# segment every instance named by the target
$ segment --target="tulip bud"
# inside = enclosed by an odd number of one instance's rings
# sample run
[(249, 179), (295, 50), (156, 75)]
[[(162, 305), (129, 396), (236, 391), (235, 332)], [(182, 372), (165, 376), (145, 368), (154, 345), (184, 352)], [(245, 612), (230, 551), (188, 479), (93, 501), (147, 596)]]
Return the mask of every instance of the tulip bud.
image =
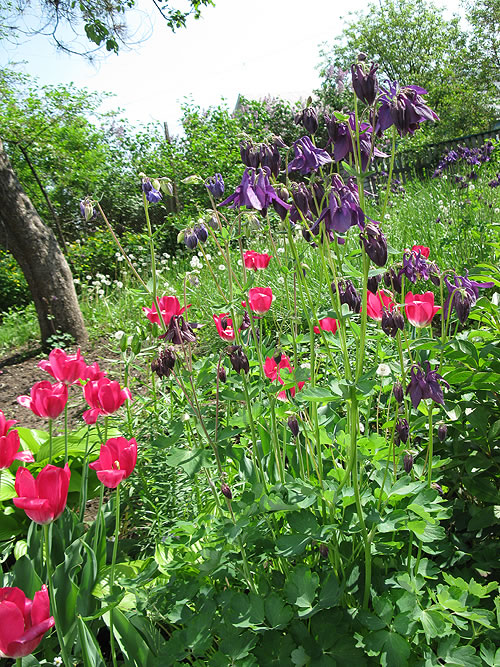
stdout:
[(440, 424), (438, 428), (438, 437), (441, 442), (443, 442), (447, 437), (447, 425), (445, 424)]
[(406, 443), (408, 439), (409, 435), (409, 426), (408, 421), (404, 418), (399, 418), (396, 423), (396, 427), (395, 428), (400, 440), (404, 443)]
[(233, 498), (232, 493), (230, 488), (227, 484), (223, 482), (221, 485), (221, 492), (226, 498), (230, 500)]
[(409, 474), (411, 471), (413, 467), (413, 463), (414, 461), (413, 457), (411, 453), (406, 453), (404, 457), (404, 459), (403, 463), (405, 472)]
[(195, 234), (193, 230), (186, 230), (184, 236), (184, 241), (186, 245), (189, 249), (194, 250), (196, 247), (198, 243), (198, 238), (196, 234)]
[(401, 382), (397, 381), (393, 386), (393, 393), (396, 400), (400, 405), (403, 401), (404, 395), (404, 391)]
[(219, 381), (225, 383), (227, 379), (227, 376), (225, 368), (222, 364), (219, 364), (217, 368), (217, 374)]
[(289, 416), (287, 421), (289, 429), (294, 437), (297, 437), (299, 433), (299, 426), (297, 418), (293, 415)]

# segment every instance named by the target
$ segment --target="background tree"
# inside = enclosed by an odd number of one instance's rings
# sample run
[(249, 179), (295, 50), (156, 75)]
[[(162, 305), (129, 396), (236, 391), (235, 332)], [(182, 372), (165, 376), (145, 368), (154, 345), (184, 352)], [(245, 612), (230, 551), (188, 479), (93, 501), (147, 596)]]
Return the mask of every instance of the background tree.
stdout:
[(368, 59), (380, 63), (380, 80), (391, 79), (405, 85), (416, 84), (428, 90), (428, 103), (440, 115), (441, 123), (427, 124), (422, 131), (429, 141), (455, 137), (487, 129), (495, 117), (496, 88), (491, 80), (481, 75), (481, 56), (472, 46), (472, 33), (470, 27), (462, 29), (459, 17), (445, 18), (443, 9), (426, 0), (381, 0), (380, 4), (370, 4), (361, 15), (348, 14), (343, 32), (332, 45), (325, 46), (322, 51), (321, 73), (324, 78), (320, 94), (326, 102), (335, 103), (336, 88), (331, 81), (331, 73), (337, 69), (348, 70), (360, 52), (367, 53)]

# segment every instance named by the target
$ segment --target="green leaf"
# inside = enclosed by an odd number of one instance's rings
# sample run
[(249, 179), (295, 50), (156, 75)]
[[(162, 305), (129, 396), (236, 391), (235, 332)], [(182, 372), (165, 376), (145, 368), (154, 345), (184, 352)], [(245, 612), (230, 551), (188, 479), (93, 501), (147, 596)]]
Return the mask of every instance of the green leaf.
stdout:
[(14, 483), (15, 483), (15, 478), (13, 474), (7, 469), (0, 469), (0, 501), (9, 500), (17, 496)]
[(317, 387), (308, 387), (302, 390), (296, 397), (302, 401), (315, 402), (328, 402), (336, 400), (343, 395), (339, 386), (332, 383), (331, 388)]
[(281, 535), (277, 538), (276, 545), (278, 554), (287, 557), (301, 555), (305, 550), (305, 549), (312, 539), (311, 537), (298, 534), (292, 534), (288, 535)]
[(80, 616), (77, 616), (77, 622), (78, 632), (82, 653), (84, 667), (105, 667), (105, 663), (97, 640)]
[(439, 611), (435, 610), (421, 610), (419, 617), (428, 642), (433, 638), (438, 636), (442, 636), (449, 625), (445, 621), (445, 619)]
[(212, 461), (211, 453), (203, 449), (195, 449), (191, 450), (178, 448), (173, 448), (172, 452), (165, 458), (167, 465), (174, 467), (181, 467), (190, 476), (192, 476), (202, 468), (210, 465)]
[(273, 592), (266, 597), (264, 602), (265, 608), (265, 615), (271, 627), (275, 628), (286, 625), (290, 622), (293, 617), (293, 609), (281, 599), (277, 593)]
[(405, 667), (408, 663), (408, 659), (411, 653), (409, 644), (402, 636), (395, 632), (391, 632), (387, 630), (381, 630), (367, 636), (365, 643), (366, 647), (381, 654), (381, 658), (385, 662), (381, 663), (390, 667)]
[(285, 585), (285, 591), (288, 601), (300, 608), (299, 616), (303, 615), (306, 611), (311, 609), (319, 583), (319, 576), (311, 571), (306, 565), (300, 564), (289, 575)]

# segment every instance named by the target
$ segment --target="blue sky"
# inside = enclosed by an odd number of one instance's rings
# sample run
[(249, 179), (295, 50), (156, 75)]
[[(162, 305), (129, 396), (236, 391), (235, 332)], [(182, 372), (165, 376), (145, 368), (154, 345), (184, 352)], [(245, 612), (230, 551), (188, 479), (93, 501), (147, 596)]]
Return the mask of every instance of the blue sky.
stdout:
[[(172, 34), (160, 18), (149, 11), (150, 0), (139, 0), (138, 7), (132, 18), (132, 31), (136, 39), (150, 35), (145, 41), (117, 55), (110, 55), (93, 65), (76, 56), (58, 53), (46, 37), (37, 37), (17, 47), (0, 42), (0, 67), (11, 61), (27, 61), (19, 69), (39, 78), (42, 84), (73, 83), (92, 90), (113, 92), (115, 96), (105, 108), (123, 108), (125, 116), (132, 121), (167, 121), (172, 132), (177, 132), (182, 102), (186, 97), (203, 107), (218, 104), (223, 97), (230, 107), (234, 106), (239, 93), (257, 98), (270, 94), (291, 99), (307, 97), (319, 83), (317, 68), (321, 43), (332, 40), (340, 32), (342, 25), (341, 17), (362, 9), (366, 3), (362, 0), (351, 0), (347, 3), (329, 0), (216, 0), (215, 7), (205, 8), (201, 20), (189, 21), (187, 29)], [(458, 11), (458, 0), (447, 0), (446, 5), (452, 11)]]

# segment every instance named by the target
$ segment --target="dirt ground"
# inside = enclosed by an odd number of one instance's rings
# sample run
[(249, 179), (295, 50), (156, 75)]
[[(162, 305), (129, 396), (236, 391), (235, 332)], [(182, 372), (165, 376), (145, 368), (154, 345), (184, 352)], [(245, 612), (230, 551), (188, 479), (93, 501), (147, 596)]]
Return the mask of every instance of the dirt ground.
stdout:
[[(17, 397), (21, 395), (29, 395), (32, 385), (36, 382), (43, 380), (54, 381), (50, 374), (37, 367), (38, 361), (48, 357), (37, 344), (30, 344), (0, 358), (0, 409), (7, 419), (18, 419), (18, 426), (34, 429), (47, 429), (47, 421), (36, 416), (28, 409), (18, 404)], [(88, 364), (98, 361), (102, 370), (106, 370), (111, 379), (119, 379), (108, 361), (114, 356), (110, 352), (105, 340), (93, 342), (81, 350), (83, 356)], [(84, 410), (88, 408), (82, 396), (81, 400), (75, 400), (76, 392), (71, 391), (70, 406), (68, 410), (68, 420), (71, 428), (77, 428), (84, 425), (82, 414)], [(67, 352), (75, 352), (75, 349), (68, 349)]]

